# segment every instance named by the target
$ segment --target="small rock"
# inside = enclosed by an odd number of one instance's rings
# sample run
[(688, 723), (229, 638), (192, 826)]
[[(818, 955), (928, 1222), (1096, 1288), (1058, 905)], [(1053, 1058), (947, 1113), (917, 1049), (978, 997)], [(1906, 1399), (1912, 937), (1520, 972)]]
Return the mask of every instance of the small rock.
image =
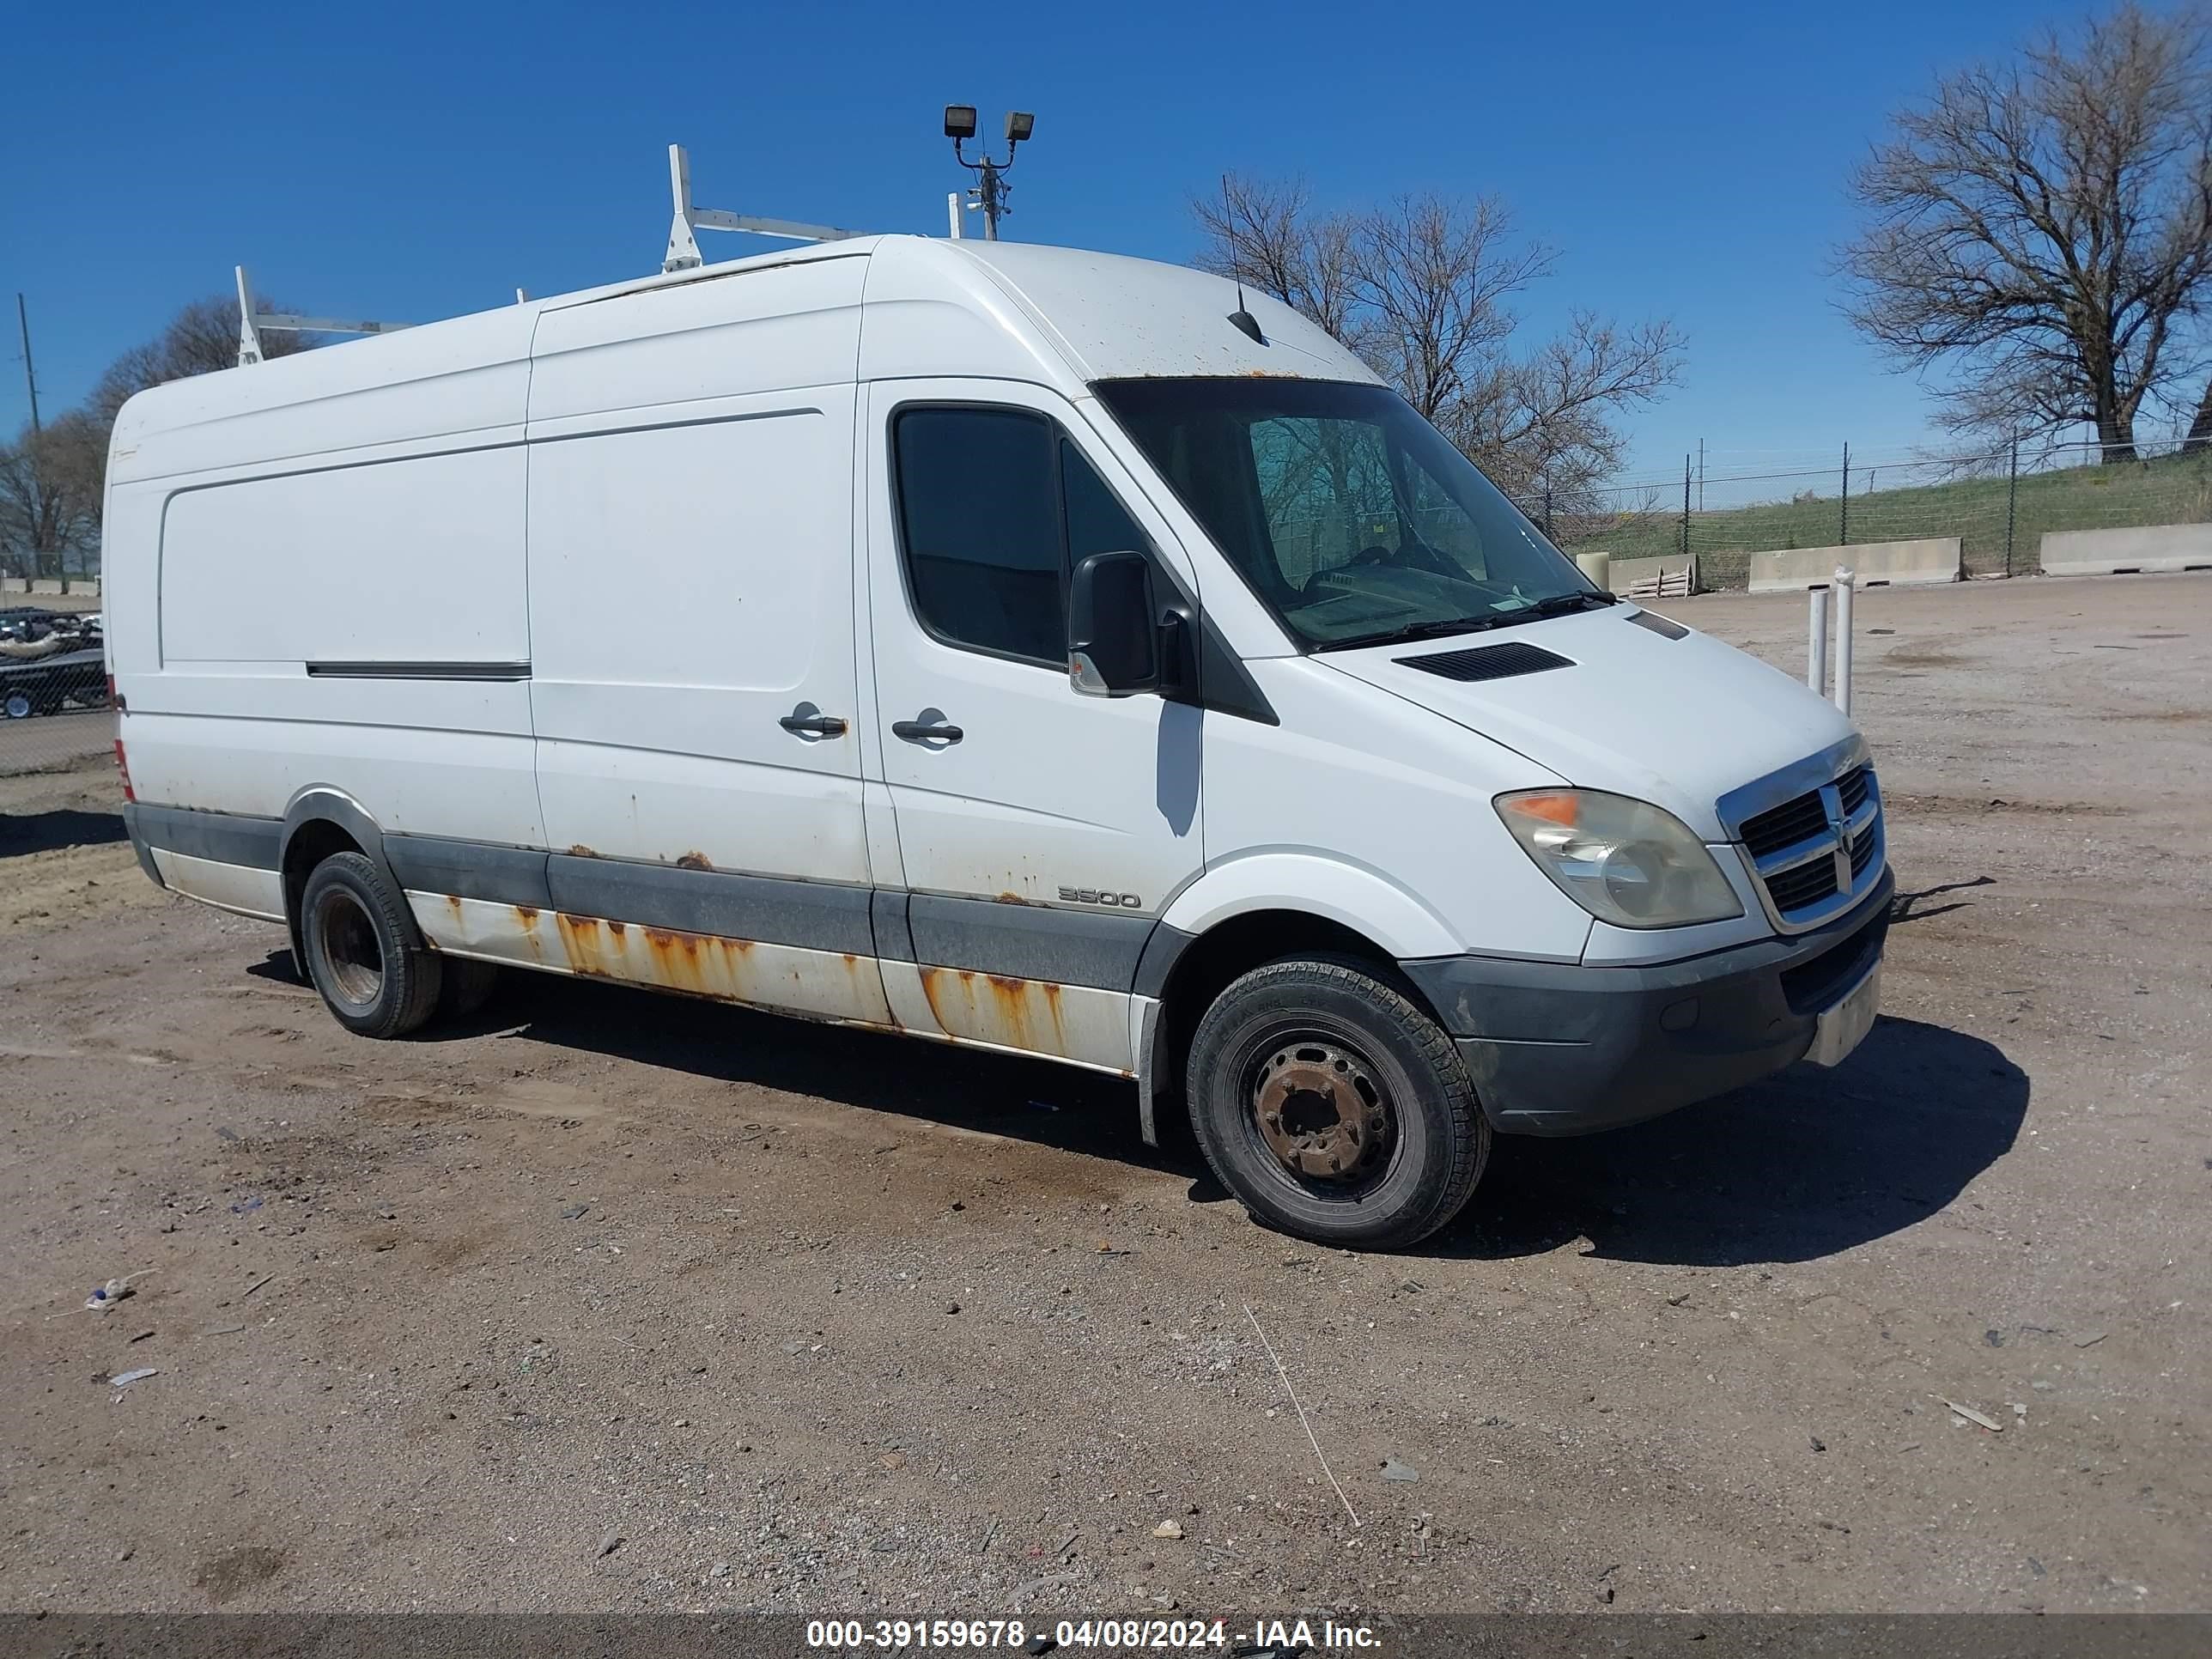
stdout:
[(717, 1561), (709, 1568), (709, 1577), (714, 1578), (726, 1577), (730, 1571), (729, 1564), (726, 1561)]
[(1416, 1482), (1419, 1478), (1417, 1469), (1392, 1457), (1385, 1461), (1381, 1467), (1381, 1478), (1387, 1481), (1406, 1483)]
[(1816, 1435), (1808, 1435), (1811, 1450), (1816, 1454), (1824, 1452), (1826, 1449), (1826, 1443)]
[(624, 1540), (616, 1529), (609, 1529), (600, 1538), (595, 1553), (595, 1559), (602, 1559), (613, 1553)]
[(561, 1212), (562, 1218), (573, 1220), (580, 1218), (587, 1213), (592, 1206), (588, 1202), (575, 1202), (564, 1206)]
[(1170, 1519), (1161, 1522), (1153, 1530), (1152, 1535), (1158, 1538), (1170, 1540), (1179, 1540), (1184, 1537), (1184, 1529), (1177, 1521)]
[(2002, 1331), (1997, 1328), (1992, 1328), (1985, 1330), (1984, 1339), (1986, 1345), (1993, 1348), (2002, 1347), (2005, 1341), (2005, 1336)]
[(945, 1305), (944, 1312), (948, 1316), (957, 1316), (961, 1310), (960, 1304), (956, 1301), (948, 1301)]

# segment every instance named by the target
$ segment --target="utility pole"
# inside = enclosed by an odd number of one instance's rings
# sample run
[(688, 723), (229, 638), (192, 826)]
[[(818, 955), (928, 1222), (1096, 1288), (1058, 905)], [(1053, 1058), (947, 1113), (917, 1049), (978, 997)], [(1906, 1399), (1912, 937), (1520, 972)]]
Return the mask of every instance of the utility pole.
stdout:
[(1697, 509), (1702, 513), (1705, 507), (1705, 442), (1700, 437), (1698, 447), (1697, 477)]
[(34, 437), (40, 434), (40, 427), (37, 386), (33, 362), (25, 298), (20, 290), (17, 295), (20, 331), (29, 403), (31, 426)]
[(978, 161), (967, 159), (962, 145), (976, 135), (976, 112), (974, 106), (947, 106), (945, 110), (944, 133), (953, 141), (956, 158), (963, 167), (978, 174), (978, 185), (968, 193), (984, 214), (986, 240), (999, 240), (999, 221), (1009, 210), (1005, 200), (1011, 188), (1006, 182), (1004, 174), (1011, 169), (1018, 144), (1033, 136), (1035, 117), (1027, 112), (1010, 112), (1005, 116), (1006, 161), (994, 161), (986, 149)]

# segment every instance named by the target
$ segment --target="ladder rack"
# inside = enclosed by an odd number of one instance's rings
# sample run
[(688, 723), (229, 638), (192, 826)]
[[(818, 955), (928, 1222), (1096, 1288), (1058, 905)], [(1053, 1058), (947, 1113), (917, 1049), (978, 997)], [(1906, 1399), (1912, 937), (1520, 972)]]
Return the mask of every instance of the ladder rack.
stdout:
[[(827, 226), (699, 208), (692, 202), (688, 152), (681, 144), (670, 144), (668, 153), (673, 214), (661, 270), (664, 274), (696, 268), (703, 264), (695, 233), (706, 230), (751, 234), (797, 241), (825, 242), (848, 240), (870, 234)], [(264, 331), (314, 332), (374, 335), (392, 333), (414, 325), (403, 322), (322, 318), (258, 310), (247, 270), (242, 264), (234, 268), (240, 316), (238, 362), (240, 367), (264, 362)], [(953, 237), (961, 235), (957, 195), (949, 198)], [(516, 303), (526, 303), (523, 289), (515, 289)]]

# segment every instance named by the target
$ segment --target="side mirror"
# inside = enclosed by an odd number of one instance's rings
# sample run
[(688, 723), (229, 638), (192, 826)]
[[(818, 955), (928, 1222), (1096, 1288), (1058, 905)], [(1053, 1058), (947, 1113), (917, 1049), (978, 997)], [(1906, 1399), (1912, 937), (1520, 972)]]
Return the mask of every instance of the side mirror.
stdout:
[(1084, 695), (1116, 696), (1155, 690), (1160, 684), (1159, 627), (1150, 562), (1144, 554), (1132, 550), (1090, 554), (1074, 568), (1069, 600), (1069, 669), (1072, 688)]

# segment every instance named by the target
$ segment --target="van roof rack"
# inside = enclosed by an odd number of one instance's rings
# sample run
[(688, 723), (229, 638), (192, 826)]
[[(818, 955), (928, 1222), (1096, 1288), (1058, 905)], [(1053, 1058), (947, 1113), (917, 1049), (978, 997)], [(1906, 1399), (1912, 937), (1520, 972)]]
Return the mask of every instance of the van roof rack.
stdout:
[(826, 226), (698, 208), (692, 203), (688, 152), (683, 145), (672, 143), (668, 149), (673, 213), (666, 250), (661, 268), (665, 274), (697, 267), (704, 263), (694, 234), (700, 229), (752, 234), (815, 243), (848, 240), (872, 234)]
[[(671, 143), (668, 152), (673, 213), (661, 271), (665, 274), (696, 268), (704, 263), (695, 235), (699, 229), (743, 233), (816, 243), (848, 240), (872, 234), (833, 227), (699, 208), (692, 202), (688, 155), (684, 146)], [(264, 331), (296, 331), (374, 335), (394, 332), (415, 325), (404, 322), (323, 318), (257, 310), (250, 279), (244, 265), (234, 267), (240, 317), (238, 364), (242, 367), (265, 360), (261, 336)], [(961, 236), (957, 194), (950, 198), (951, 235)], [(516, 303), (526, 303), (524, 289), (515, 289)]]
[(318, 318), (295, 313), (257, 312), (249, 276), (244, 265), (234, 266), (240, 313), (238, 364), (241, 367), (263, 362), (264, 355), (260, 335), (263, 331), (330, 332), (371, 335), (398, 331), (413, 325), (400, 322)]

